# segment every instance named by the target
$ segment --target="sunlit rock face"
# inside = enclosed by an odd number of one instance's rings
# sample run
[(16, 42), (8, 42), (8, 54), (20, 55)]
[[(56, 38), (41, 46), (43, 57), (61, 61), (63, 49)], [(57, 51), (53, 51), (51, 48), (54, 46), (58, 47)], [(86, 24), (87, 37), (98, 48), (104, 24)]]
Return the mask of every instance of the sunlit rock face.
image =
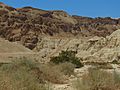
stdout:
[(96, 36), (103, 37), (109, 36), (109, 35), (120, 27), (120, 20), (118, 19), (113, 19), (109, 17), (105, 18), (93, 18), (78, 16), (72, 16), (67, 13), (64, 11), (56, 10), (52, 11), (48, 11), (35, 8), (31, 7), (15, 8), (8, 6), (2, 3), (0, 3), (0, 37), (4, 38), (12, 42), (19, 42), (30, 49), (34, 50), (36, 46), (37, 47), (38, 42), (40, 42), (41, 37), (48, 37), (46, 36), (55, 37), (80, 37), (78, 38), (85, 37), (92, 37)]

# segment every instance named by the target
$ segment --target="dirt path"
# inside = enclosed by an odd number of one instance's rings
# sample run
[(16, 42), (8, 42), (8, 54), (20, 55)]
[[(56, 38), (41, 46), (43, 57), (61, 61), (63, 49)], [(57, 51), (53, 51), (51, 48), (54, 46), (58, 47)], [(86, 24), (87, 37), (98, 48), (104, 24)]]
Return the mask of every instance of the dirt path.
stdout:
[(83, 74), (87, 73), (89, 67), (91, 67), (91, 65), (85, 65), (84, 67), (76, 69), (74, 71), (76, 75), (77, 76), (73, 76), (69, 77), (69, 80), (67, 84), (54, 84), (52, 88), (54, 89), (52, 90), (75, 90), (74, 83), (77, 79), (77, 78), (81, 78)]

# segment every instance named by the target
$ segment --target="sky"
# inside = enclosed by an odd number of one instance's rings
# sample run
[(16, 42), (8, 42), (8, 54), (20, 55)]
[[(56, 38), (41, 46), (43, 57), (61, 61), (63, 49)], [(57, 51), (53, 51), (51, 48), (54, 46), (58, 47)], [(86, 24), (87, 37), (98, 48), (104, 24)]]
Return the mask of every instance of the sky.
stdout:
[(33, 6), (31, 7), (39, 8), (45, 10), (63, 10), (67, 12), (71, 15), (87, 16), (90, 17), (108, 17), (119, 18), (120, 16), (120, 0), (0, 0), (0, 2), (2, 2), (10, 6), (17, 8), (28, 6)]

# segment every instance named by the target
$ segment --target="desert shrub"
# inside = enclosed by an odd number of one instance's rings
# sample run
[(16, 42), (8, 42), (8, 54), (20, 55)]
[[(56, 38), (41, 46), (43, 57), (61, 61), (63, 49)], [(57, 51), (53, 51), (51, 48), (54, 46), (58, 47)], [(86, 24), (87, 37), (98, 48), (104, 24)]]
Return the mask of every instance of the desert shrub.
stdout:
[(0, 6), (0, 8), (3, 8), (3, 6)]
[(117, 87), (119, 87), (120, 90), (120, 74), (115, 71), (114, 72), (113, 74), (114, 78), (114, 82)]
[(48, 90), (49, 85), (48, 87), (47, 83), (64, 83), (66, 78), (65, 79), (65, 75), (58, 69), (56, 67), (49, 64), (42, 64), (26, 58), (20, 58), (22, 59), (14, 60), (13, 62), (6, 64), (2, 64), (0, 67), (0, 90)]
[(74, 51), (61, 51), (63, 52), (59, 53), (59, 56), (53, 57), (52, 56), (50, 62), (57, 64), (68, 62), (74, 64), (76, 68), (79, 68), (83, 66), (83, 65), (80, 61), (80, 59), (75, 56), (76, 54), (76, 52)]
[(38, 67), (40, 65), (38, 63), (32, 60), (27, 59), (27, 58), (24, 57), (16, 60), (11, 61), (13, 62), (7, 64), (3, 64), (0, 69), (0, 70), (8, 72), (11, 72), (9, 73), (16, 71), (20, 69), (26, 69), (24, 70), (29, 71), (33, 69)]
[(46, 86), (44, 85), (46, 84), (40, 83), (39, 84), (39, 79), (37, 77), (37, 75), (36, 75), (31, 72), (33, 70), (27, 69), (31, 67), (25, 66), (23, 65), (24, 66), (19, 66), (21, 65), (24, 63), (22, 63), (20, 64), (20, 61), (19, 64), (13, 63), (7, 64), (2, 65), (0, 68), (0, 90), (47, 90)]
[(44, 64), (44, 65), (39, 66), (39, 71), (38, 72), (39, 78), (43, 79), (44, 81), (48, 81), (52, 83), (55, 83), (60, 84), (65, 83), (64, 80), (65, 82), (65, 77), (63, 73), (57, 68), (55, 68), (57, 67), (53, 65), (53, 66), (48, 64)]
[(114, 60), (113, 59), (112, 64), (119, 64), (118, 60)]
[(74, 71), (75, 65), (71, 63), (67, 62), (63, 63), (61, 63), (57, 65), (55, 65), (55, 68), (59, 70), (59, 71), (65, 75), (69, 76), (74, 75)]
[(86, 74), (84, 74), (81, 80), (79, 79), (76, 81), (75, 81), (74, 85), (76, 90), (120, 90), (120, 74), (119, 74), (116, 72), (112, 73), (96, 69), (89, 69), (89, 72)]

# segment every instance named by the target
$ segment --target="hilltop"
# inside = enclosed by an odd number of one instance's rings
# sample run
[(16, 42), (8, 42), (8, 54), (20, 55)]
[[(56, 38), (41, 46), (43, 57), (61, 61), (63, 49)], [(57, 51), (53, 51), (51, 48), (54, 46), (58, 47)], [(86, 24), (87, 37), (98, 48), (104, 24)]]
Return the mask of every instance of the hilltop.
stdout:
[(2, 3), (0, 3), (0, 37), (1, 37), (12, 42), (19, 42), (26, 47), (30, 49), (34, 49), (37, 45), (38, 41), (39, 43), (41, 39), (41, 37), (51, 36), (49, 37), (91, 37), (96, 36), (105, 37), (109, 35), (120, 27), (120, 19), (113, 19), (109, 17), (103, 18), (100, 17), (96, 18), (85, 17), (73, 15), (70, 15), (64, 11), (58, 10), (48, 11), (35, 8), (31, 7), (15, 8), (9, 6)]

